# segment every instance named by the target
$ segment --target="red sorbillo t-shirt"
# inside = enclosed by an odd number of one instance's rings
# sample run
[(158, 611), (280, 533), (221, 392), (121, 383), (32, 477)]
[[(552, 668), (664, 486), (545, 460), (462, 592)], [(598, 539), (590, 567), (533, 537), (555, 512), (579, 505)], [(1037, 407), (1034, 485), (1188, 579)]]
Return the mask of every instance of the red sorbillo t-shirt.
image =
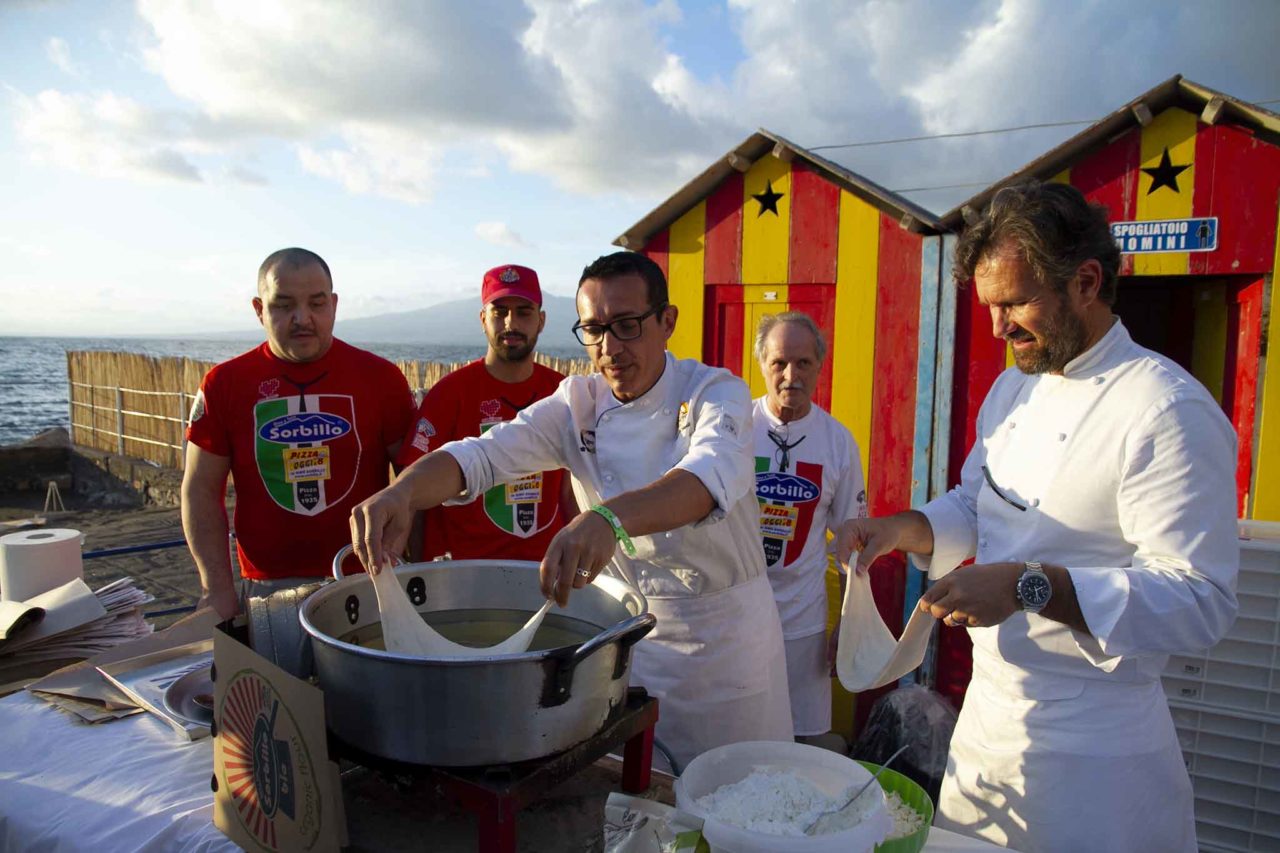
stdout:
[(388, 447), (400, 439), (413, 422), (413, 399), (403, 374), (389, 361), (335, 339), (329, 351), (318, 361), (297, 364), (276, 358), (266, 343), (209, 370), (193, 408), (187, 438), (205, 451), (230, 458), (236, 490), (234, 525), (242, 576), (255, 579), (328, 575), (335, 552), (350, 542), (349, 517), (352, 507), (388, 484)]
[[(567, 522), (559, 508), (563, 471), (558, 470), (537, 474), (510, 485), (496, 486), (469, 504), (438, 507), (425, 513), (424, 560), (448, 553), (455, 559), (483, 559), (541, 560), (553, 535)], [(493, 425), (513, 419), (520, 410), (553, 393), (564, 376), (551, 369), (536, 363), (531, 377), (522, 383), (506, 383), (492, 377), (480, 359), (445, 376), (428, 391), (419, 408), (418, 418), (403, 441), (396, 463), (404, 466), (450, 441), (476, 435)]]

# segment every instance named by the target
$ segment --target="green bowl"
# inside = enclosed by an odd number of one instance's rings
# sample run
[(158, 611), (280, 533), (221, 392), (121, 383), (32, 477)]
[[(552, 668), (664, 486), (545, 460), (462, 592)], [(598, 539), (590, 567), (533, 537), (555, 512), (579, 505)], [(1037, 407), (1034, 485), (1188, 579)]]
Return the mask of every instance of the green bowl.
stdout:
[[(918, 784), (904, 775), (892, 769), (885, 769), (878, 778), (878, 782), (886, 794), (893, 792), (897, 793), (904, 804), (914, 809), (924, 817), (923, 827), (916, 832), (904, 837), (883, 842), (875, 847), (875, 853), (918, 853), (924, 848), (934, 816), (934, 804), (925, 790)], [(857, 762), (874, 774), (881, 766), (866, 761)]]

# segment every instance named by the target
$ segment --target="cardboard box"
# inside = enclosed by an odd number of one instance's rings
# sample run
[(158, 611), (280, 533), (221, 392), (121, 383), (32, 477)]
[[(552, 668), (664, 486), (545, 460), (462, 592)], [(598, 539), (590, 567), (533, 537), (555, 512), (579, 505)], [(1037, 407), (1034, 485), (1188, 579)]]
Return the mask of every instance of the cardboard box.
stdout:
[(347, 842), (346, 823), (337, 764), (329, 760), (322, 691), (284, 671), (220, 629), (214, 631), (215, 724), (214, 729), (214, 824), (245, 850), (336, 851)]

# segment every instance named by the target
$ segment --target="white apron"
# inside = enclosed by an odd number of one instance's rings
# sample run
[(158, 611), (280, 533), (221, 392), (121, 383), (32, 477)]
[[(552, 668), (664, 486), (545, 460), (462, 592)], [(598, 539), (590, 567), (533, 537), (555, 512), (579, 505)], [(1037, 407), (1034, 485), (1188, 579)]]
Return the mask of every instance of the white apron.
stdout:
[[(1196, 852), (1193, 795), (1168, 708), (1158, 683), (1119, 685), (1076, 680), (1058, 696), (1033, 699), (1004, 692), (975, 671), (953, 736), (935, 825), (1029, 853), (1184, 853)], [(1114, 716), (1107, 707), (1127, 706), (1125, 715), (1144, 722), (1116, 728), (1098, 724)]]
[(804, 637), (784, 640), (788, 684), (790, 693), (790, 703), (795, 735), (800, 738), (825, 734), (831, 730), (832, 696), (830, 665), (827, 659), (827, 633), (821, 632)]
[(696, 755), (722, 744), (755, 740), (791, 741), (793, 736), (781, 625), (767, 578), (763, 576), (716, 593), (694, 597), (648, 598), (649, 609), (657, 618), (656, 628), (635, 647), (630, 682), (644, 687), (660, 701), (656, 736), (671, 753), (681, 771)]

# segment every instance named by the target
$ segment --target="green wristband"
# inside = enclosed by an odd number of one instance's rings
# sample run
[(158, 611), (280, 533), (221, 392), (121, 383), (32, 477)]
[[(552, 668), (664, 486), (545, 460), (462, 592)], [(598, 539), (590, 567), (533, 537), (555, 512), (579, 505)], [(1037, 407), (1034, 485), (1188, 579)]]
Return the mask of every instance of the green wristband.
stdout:
[(607, 521), (613, 529), (616, 540), (620, 542), (626, 554), (631, 557), (635, 557), (636, 553), (635, 547), (620, 521), (614, 513), (601, 503), (591, 507), (591, 511), (597, 513)]

